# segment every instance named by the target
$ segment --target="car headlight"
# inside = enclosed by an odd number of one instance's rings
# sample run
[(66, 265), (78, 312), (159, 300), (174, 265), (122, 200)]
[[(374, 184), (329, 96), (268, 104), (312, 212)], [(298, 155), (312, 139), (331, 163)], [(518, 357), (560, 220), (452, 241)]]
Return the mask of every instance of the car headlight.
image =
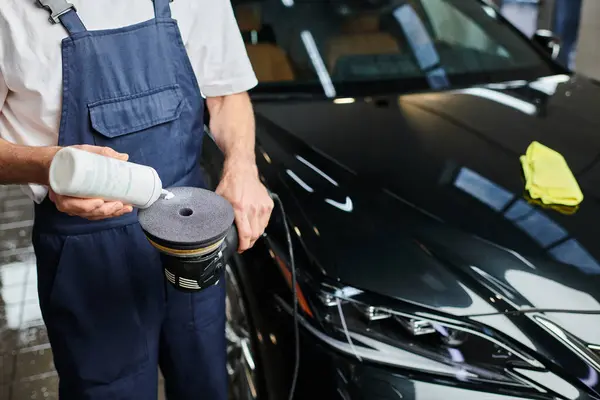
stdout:
[[(388, 304), (377, 304), (373, 296), (351, 287), (325, 286), (315, 295), (302, 295), (310, 298), (311, 316), (301, 320), (305, 328), (331, 346), (360, 360), (375, 362), (403, 368), (442, 375), (463, 381), (476, 382), (491, 382), (520, 387), (528, 386), (527, 381), (512, 373), (510, 369), (522, 369), (543, 370), (545, 366), (526, 350), (490, 328), (462, 320), (415, 310), (416, 306), (395, 307)], [(289, 306), (282, 303), (289, 311)]]

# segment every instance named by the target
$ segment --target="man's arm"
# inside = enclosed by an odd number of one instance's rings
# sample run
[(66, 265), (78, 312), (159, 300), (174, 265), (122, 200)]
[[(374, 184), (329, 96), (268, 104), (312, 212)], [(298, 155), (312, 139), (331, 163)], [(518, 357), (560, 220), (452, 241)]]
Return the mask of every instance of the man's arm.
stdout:
[(236, 164), (245, 164), (256, 169), (255, 158), (255, 124), (253, 110), (248, 94), (245, 92), (226, 96), (210, 97), (207, 98), (207, 104), (210, 115), (210, 129), (218, 146), (225, 155), (225, 170), (229, 165)]
[(16, 145), (0, 139), (0, 184), (24, 184), (31, 183), (43, 185), (48, 185), (48, 169), (54, 155), (58, 150), (58, 147), (35, 147)]
[[(32, 147), (13, 144), (0, 138), (0, 184), (27, 184), (32, 183), (48, 186), (50, 164), (55, 154), (61, 148), (56, 146), (40, 147)], [(50, 190), (49, 194), (50, 198), (56, 205), (59, 210), (70, 215), (77, 215), (92, 220), (96, 220), (121, 216), (134, 210), (130, 205), (124, 205), (120, 202), (112, 201), (105, 201), (101, 199), (84, 199), (57, 195)], [(109, 148), (85, 145), (75, 146), (76, 148), (127, 161), (128, 156), (117, 152)]]
[[(44, 185), (48, 185), (48, 169), (51, 161), (58, 148), (56, 147), (30, 147), (17, 145), (3, 139), (2, 132), (0, 132), (0, 184), (24, 184), (31, 183)], [(9, 89), (0, 68), (0, 115), (9, 94)]]
[(266, 189), (259, 179), (255, 158), (255, 124), (253, 110), (248, 94), (244, 92), (237, 94), (207, 98), (207, 104), (210, 115), (210, 129), (216, 143), (224, 154), (225, 158), (222, 177), (216, 192), (230, 201), (234, 207), (236, 224), (239, 235), (239, 252), (244, 251), (253, 246), (255, 242), (262, 234), (268, 223), (274, 205)]
[(257, 85), (257, 80), (235, 17), (234, 11), (230, 0), (194, 1), (198, 5), (196, 19), (190, 30), (189, 40), (186, 46), (202, 91), (206, 97), (208, 110), (210, 114), (210, 130), (218, 145), (225, 155), (225, 160), (222, 177), (216, 191), (230, 202), (234, 207), (236, 223), (239, 235), (239, 251), (241, 252), (251, 247), (262, 234), (268, 223), (273, 206), (273, 202), (260, 180), (255, 160), (255, 121), (248, 91)]
[[(34, 183), (46, 185), (48, 179), (46, 171), (56, 150), (52, 148), (38, 148), (16, 145), (0, 138), (0, 184), (19, 184)], [(9, 90), (3, 76), (2, 70), (0, 68), (0, 115), (5, 102), (8, 96)], [(0, 137), (2, 137), (2, 132), (0, 132)]]

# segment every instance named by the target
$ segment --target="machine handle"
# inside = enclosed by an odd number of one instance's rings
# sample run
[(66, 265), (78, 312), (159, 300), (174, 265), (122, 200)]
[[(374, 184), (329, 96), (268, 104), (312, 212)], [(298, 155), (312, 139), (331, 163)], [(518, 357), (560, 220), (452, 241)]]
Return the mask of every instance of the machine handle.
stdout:
[(237, 229), (235, 223), (234, 223), (229, 230), (225, 238), (225, 246), (223, 250), (223, 259), (228, 260), (236, 253), (239, 246), (239, 237)]

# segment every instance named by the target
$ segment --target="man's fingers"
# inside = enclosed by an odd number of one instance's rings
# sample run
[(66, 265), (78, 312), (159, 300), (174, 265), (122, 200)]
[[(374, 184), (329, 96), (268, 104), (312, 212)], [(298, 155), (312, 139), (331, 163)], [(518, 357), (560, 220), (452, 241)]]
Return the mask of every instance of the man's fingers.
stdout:
[(125, 205), (119, 212), (117, 212), (115, 216), (121, 216), (125, 214), (130, 213), (133, 211), (133, 206), (129, 205)]
[[(259, 212), (259, 223), (263, 230), (267, 227), (271, 217), (274, 206), (273, 200), (270, 200), (270, 202), (261, 206)], [(262, 236), (262, 231), (261, 234)]]
[(239, 245), (238, 252), (242, 252), (253, 246), (263, 233), (269, 221), (274, 204), (266, 189), (256, 177), (252, 175), (247, 175), (247, 171), (242, 169), (230, 174), (224, 172), (222, 179), (215, 192), (224, 197), (233, 205), (236, 216), (236, 225), (238, 229), (239, 237)]
[[(89, 199), (58, 195), (50, 187), (48, 195), (50, 200), (54, 202), (58, 210), (72, 216), (77, 216), (91, 220), (97, 220), (118, 217), (133, 211), (133, 207), (129, 204), (125, 205), (117, 201), (105, 201), (102, 199)], [(103, 148), (85, 145), (75, 146), (83, 150), (87, 148), (93, 148), (96, 153), (101, 151), (97, 149), (104, 149), (106, 155), (113, 154), (120, 154), (109, 148)], [(125, 153), (124, 158), (128, 157)]]
[(112, 216), (123, 209), (123, 205), (121, 202), (111, 201), (110, 202), (106, 202), (101, 206), (88, 213), (83, 213), (85, 214), (80, 215), (85, 218), (107, 218)]
[(242, 212), (236, 211), (236, 217), (235, 217), (238, 234), (239, 241), (238, 252), (240, 253), (248, 249), (250, 246), (252, 238), (252, 228), (250, 223), (246, 214)]
[(71, 197), (56, 195), (55, 202), (57, 207), (59, 211), (71, 214), (75, 214), (77, 215), (90, 213), (104, 204), (104, 201), (101, 199), (83, 199)]
[(123, 206), (117, 211), (113, 213), (106, 214), (97, 216), (91, 215), (93, 216), (82, 216), (85, 218), (94, 221), (106, 219), (119, 217), (125, 214), (129, 213), (133, 211), (133, 207), (130, 205), (127, 205)]
[(49, 189), (48, 196), (51, 201), (55, 203), (56, 203), (56, 196), (57, 196), (54, 191), (50, 188)]
[(128, 154), (120, 153), (111, 148), (107, 147), (103, 147), (102, 150), (101, 154), (110, 157), (126, 161), (128, 160), (129, 156)]
[(249, 247), (252, 247), (258, 238), (259, 238), (263, 231), (263, 228), (260, 222), (260, 216), (259, 211), (253, 205), (249, 207), (248, 214), (248, 219), (249, 219), (252, 231), (252, 235), (250, 245)]
[(274, 206), (273, 200), (269, 196), (268, 200), (260, 204), (257, 208), (255, 221), (253, 225), (253, 229), (254, 235), (251, 247), (253, 247), (256, 241), (261, 237), (265, 230), (268, 225)]

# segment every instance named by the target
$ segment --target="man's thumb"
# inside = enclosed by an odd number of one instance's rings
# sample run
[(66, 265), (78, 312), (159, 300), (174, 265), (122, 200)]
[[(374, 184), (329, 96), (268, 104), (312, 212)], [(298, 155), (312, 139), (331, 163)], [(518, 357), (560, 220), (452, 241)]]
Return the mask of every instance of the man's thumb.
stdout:
[(120, 153), (109, 147), (105, 147), (89, 145), (76, 145), (72, 147), (82, 150), (94, 153), (108, 157), (115, 158), (120, 160), (127, 161), (130, 155), (124, 153)]
[(109, 147), (102, 147), (101, 150), (100, 154), (109, 157), (118, 159), (123, 161), (127, 161), (129, 157), (129, 155), (124, 153), (120, 153)]

